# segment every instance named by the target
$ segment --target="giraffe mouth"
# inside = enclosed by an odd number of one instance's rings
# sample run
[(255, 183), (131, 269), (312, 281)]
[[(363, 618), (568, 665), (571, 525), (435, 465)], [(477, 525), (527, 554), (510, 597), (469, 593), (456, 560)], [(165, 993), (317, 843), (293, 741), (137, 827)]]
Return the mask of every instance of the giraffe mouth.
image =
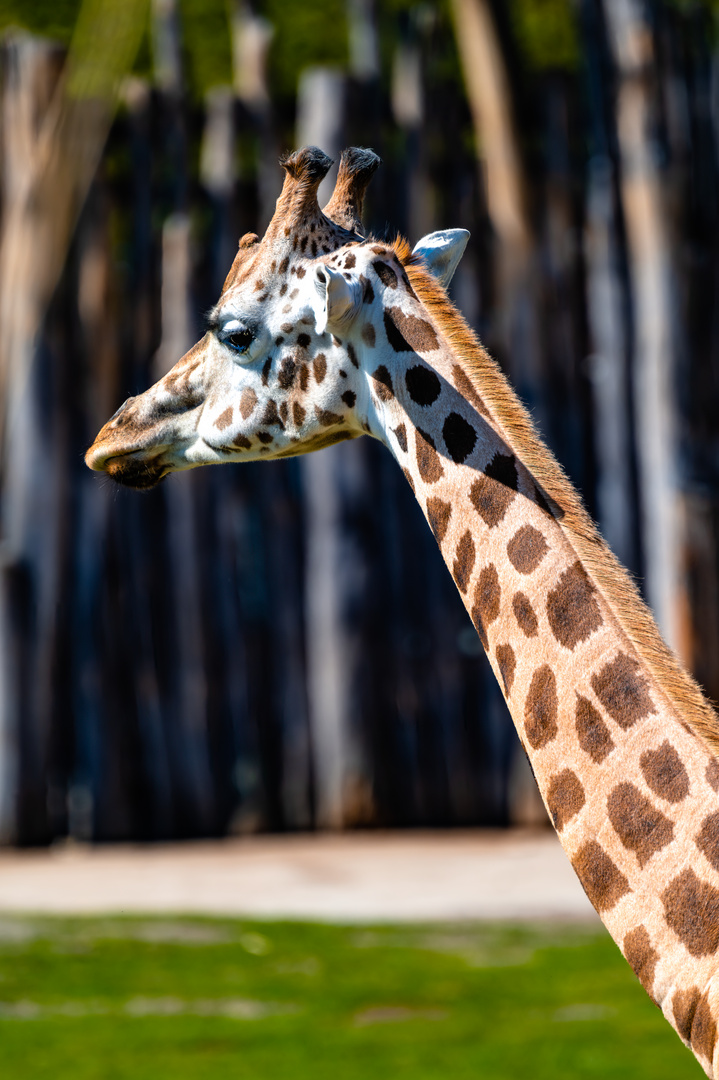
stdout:
[(167, 465), (161, 463), (156, 459), (147, 460), (133, 455), (123, 455), (107, 459), (103, 466), (103, 470), (112, 480), (124, 486), (139, 490), (148, 490), (160, 483), (171, 470)]

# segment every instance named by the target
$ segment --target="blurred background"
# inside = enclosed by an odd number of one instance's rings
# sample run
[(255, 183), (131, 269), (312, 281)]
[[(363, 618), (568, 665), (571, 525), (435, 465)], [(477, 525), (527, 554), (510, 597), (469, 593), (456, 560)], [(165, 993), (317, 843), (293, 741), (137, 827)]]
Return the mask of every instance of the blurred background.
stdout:
[(267, 0), (0, 0), (0, 840), (33, 846), (70, 836), (83, 841), (150, 840), (331, 828), (530, 824), (546, 819), (503, 701), (449, 575), (401, 472), (380, 445), (364, 439), (294, 461), (192, 471), (144, 495), (115, 488), (84, 468), (83, 451), (120, 403), (163, 375), (201, 334), (203, 313), (216, 301), (241, 233), (265, 230), (282, 183), (279, 153), (312, 142), (337, 159), (344, 145), (371, 145), (384, 159), (368, 193), (366, 225), (382, 238), (461, 226), (473, 234), (452, 286), (454, 299), (512, 380), (618, 556), (636, 575), (666, 637), (711, 694), (719, 698), (719, 305), (719, 2), (705, 0), (313, 0), (299, 5)]

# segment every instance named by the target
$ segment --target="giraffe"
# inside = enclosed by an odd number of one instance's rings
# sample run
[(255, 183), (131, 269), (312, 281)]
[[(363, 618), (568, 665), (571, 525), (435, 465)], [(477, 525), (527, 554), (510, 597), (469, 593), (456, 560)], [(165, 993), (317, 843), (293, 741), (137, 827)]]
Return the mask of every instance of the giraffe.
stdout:
[(313, 451), (365, 433), (382, 441), (398, 461), (430, 525), (497, 677), (559, 839), (592, 903), (640, 981), (710, 1077), (719, 1077), (719, 723), (712, 708), (666, 646), (628, 575), (611, 554), (505, 378), (447, 297), (445, 290), (468, 240), (464, 229), (429, 234), (411, 251), (402, 237), (389, 244), (362, 235), (363, 193), (380, 160), (369, 150), (344, 151), (333, 196), (321, 212), (316, 189), (332, 162), (311, 146), (286, 157), (283, 191), (264, 237), (244, 235), (204, 337), (155, 386), (125, 402), (102, 429), (85, 457), (88, 465), (133, 488), (151, 487), (169, 473), (210, 463), (271, 459)]

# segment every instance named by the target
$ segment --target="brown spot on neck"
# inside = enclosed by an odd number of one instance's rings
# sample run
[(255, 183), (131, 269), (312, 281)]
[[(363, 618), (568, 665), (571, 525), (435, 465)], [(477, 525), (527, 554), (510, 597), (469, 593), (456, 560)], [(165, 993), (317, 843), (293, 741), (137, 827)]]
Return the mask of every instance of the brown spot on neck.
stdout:
[(484, 648), (488, 648), (487, 628), (499, 617), (501, 594), (501, 589), (496, 568), (492, 563), (482, 570), (475, 589), (473, 606), (471, 612), (471, 617)]
[(430, 435), (417, 428), (415, 432), (415, 447), (418, 470), (423, 481), (428, 484), (437, 482), (444, 474), (444, 470), (435, 448), (434, 441)]
[(693, 1016), (691, 1032), (691, 1045), (694, 1052), (713, 1064), (713, 1057), (717, 1036), (717, 1024), (708, 1000), (709, 994), (708, 990), (700, 998)]
[(406, 428), (404, 424), (399, 424), (393, 431), (399, 447), (402, 452), (406, 454), (408, 447)]
[(549, 592), (547, 603), (547, 613), (550, 627), (557, 641), (566, 648), (572, 650), (580, 643), (587, 640), (604, 622), (595, 597), (595, 590), (580, 562), (576, 561), (572, 566), (563, 572), (554, 589)]
[(666, 739), (658, 749), (645, 751), (640, 757), (640, 766), (647, 784), (656, 795), (672, 803), (678, 803), (685, 798), (689, 790), (689, 781), (687, 772), (675, 748)]
[(672, 841), (674, 836), (674, 823), (669, 819), (644, 796), (634, 784), (625, 782), (616, 785), (608, 797), (607, 806), (609, 819), (623, 846), (636, 854), (640, 867), (644, 867), (651, 857)]
[(578, 693), (575, 714), (575, 726), (580, 747), (597, 764), (601, 763), (615, 747), (615, 745), (608, 728), (600, 713), (590, 701)]
[(375, 384), (374, 390), (381, 401), (386, 402), (390, 400), (394, 397), (394, 393), (391, 375), (389, 371), (385, 365), (380, 365), (372, 374), (372, 378)]
[(372, 267), (380, 280), (385, 287), (396, 290), (398, 283), (397, 275), (394, 269), (386, 263), (380, 260), (373, 260)]
[(424, 408), (434, 404), (441, 392), (441, 383), (436, 373), (423, 364), (415, 364), (407, 369), (405, 373), (405, 383), (410, 397), (412, 401)]
[(549, 549), (546, 541), (542, 533), (531, 525), (523, 525), (507, 544), (507, 553), (510, 561), (517, 571), (523, 574), (530, 574), (538, 567)]
[(458, 364), (454, 364), (452, 368), (452, 374), (455, 386), (461, 395), (484, 417), (489, 417), (489, 412), (483, 402), (467, 374)]
[(427, 517), (438, 544), (441, 544), (445, 536), (448, 526), (452, 510), (451, 504), (436, 497), (432, 497), (427, 500)]
[(442, 432), (444, 441), (449, 455), (456, 464), (463, 464), (473, 451), (477, 442), (477, 433), (470, 423), (463, 418), (459, 413), (451, 412), (444, 421)]
[(503, 686), (503, 690), (506, 698), (510, 695), (513, 683), (516, 666), (516, 658), (514, 650), (509, 643), (498, 645), (495, 651), (495, 655), (497, 662)]
[(590, 901), (599, 913), (612, 909), (623, 896), (631, 891), (628, 880), (602, 848), (596, 840), (590, 840), (579, 849), (572, 861), (575, 870)]
[(715, 812), (710, 814), (704, 819), (699, 833), (696, 838), (696, 845), (714, 869), (719, 871), (719, 813)]
[(565, 826), (582, 808), (586, 801), (583, 787), (579, 779), (571, 769), (567, 768), (552, 777), (548, 788), (547, 799), (548, 807), (557, 831), (561, 832)]
[(384, 310), (383, 318), (388, 341), (391, 347), (397, 352), (416, 352), (420, 354), (437, 350), (439, 346), (438, 338), (432, 326), (428, 321), (411, 314), (405, 314), (399, 307), (391, 307)]
[(520, 628), (527, 638), (538, 636), (538, 620), (530, 601), (528, 597), (522, 592), (518, 592), (513, 596), (512, 606), (515, 617)]
[(453, 575), (460, 591), (466, 594), (474, 567), (476, 555), (475, 545), (469, 530), (466, 530), (458, 542), (453, 568)]
[(644, 926), (642, 925), (625, 935), (622, 947), (625, 957), (639, 979), (647, 993), (653, 997), (653, 989), (656, 965), (659, 959), (659, 953), (653, 948), (648, 932)]
[(360, 283), (362, 287), (362, 299), (363, 303), (370, 304), (374, 302), (375, 297), (371, 282), (363, 275), (360, 275)]
[(527, 737), (533, 749), (540, 749), (544, 747), (556, 737), (558, 730), (558, 702), (556, 680), (554, 673), (547, 664), (541, 666), (534, 672), (525, 703), (525, 712), (524, 721)]
[(656, 711), (637, 661), (624, 653), (620, 652), (615, 659), (607, 664), (591, 678), (591, 685), (599, 700), (607, 712), (617, 724), (625, 730)]
[(719, 791), (719, 760), (714, 756), (707, 766), (705, 776), (707, 783), (712, 787), (714, 791)]
[(675, 1027), (682, 1038), (688, 1043), (690, 1040), (693, 1018), (701, 996), (700, 988), (692, 987), (685, 990), (679, 990), (673, 995), (672, 1002)]
[(473, 483), (470, 492), (470, 500), (488, 527), (496, 527), (503, 519), (517, 491), (518, 477), (514, 456), (496, 453), (478, 480)]
[(719, 949), (719, 889), (701, 880), (691, 868), (687, 868), (674, 878), (661, 895), (667, 924), (692, 956), (696, 958), (713, 954)]

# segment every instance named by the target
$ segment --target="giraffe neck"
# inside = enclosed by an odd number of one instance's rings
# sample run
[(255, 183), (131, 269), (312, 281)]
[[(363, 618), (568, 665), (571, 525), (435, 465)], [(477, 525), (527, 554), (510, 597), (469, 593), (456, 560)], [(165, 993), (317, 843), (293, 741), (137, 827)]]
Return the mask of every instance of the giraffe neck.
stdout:
[[(704, 699), (662, 644), (649, 613), (597, 534), (501, 375), (475, 339), (422, 273), (409, 267), (415, 298), (410, 298), (405, 319), (415, 310), (432, 321), (424, 342), (378, 366), (371, 380), (377, 410), (376, 431), (397, 458), (428, 520), (495, 672), (559, 837), (593, 905), (647, 990), (711, 1075), (717, 1075), (719, 983), (715, 978), (719, 938), (719, 762), (714, 755), (716, 725)], [(472, 374), (481, 365), (484, 396), (480, 397)]]

